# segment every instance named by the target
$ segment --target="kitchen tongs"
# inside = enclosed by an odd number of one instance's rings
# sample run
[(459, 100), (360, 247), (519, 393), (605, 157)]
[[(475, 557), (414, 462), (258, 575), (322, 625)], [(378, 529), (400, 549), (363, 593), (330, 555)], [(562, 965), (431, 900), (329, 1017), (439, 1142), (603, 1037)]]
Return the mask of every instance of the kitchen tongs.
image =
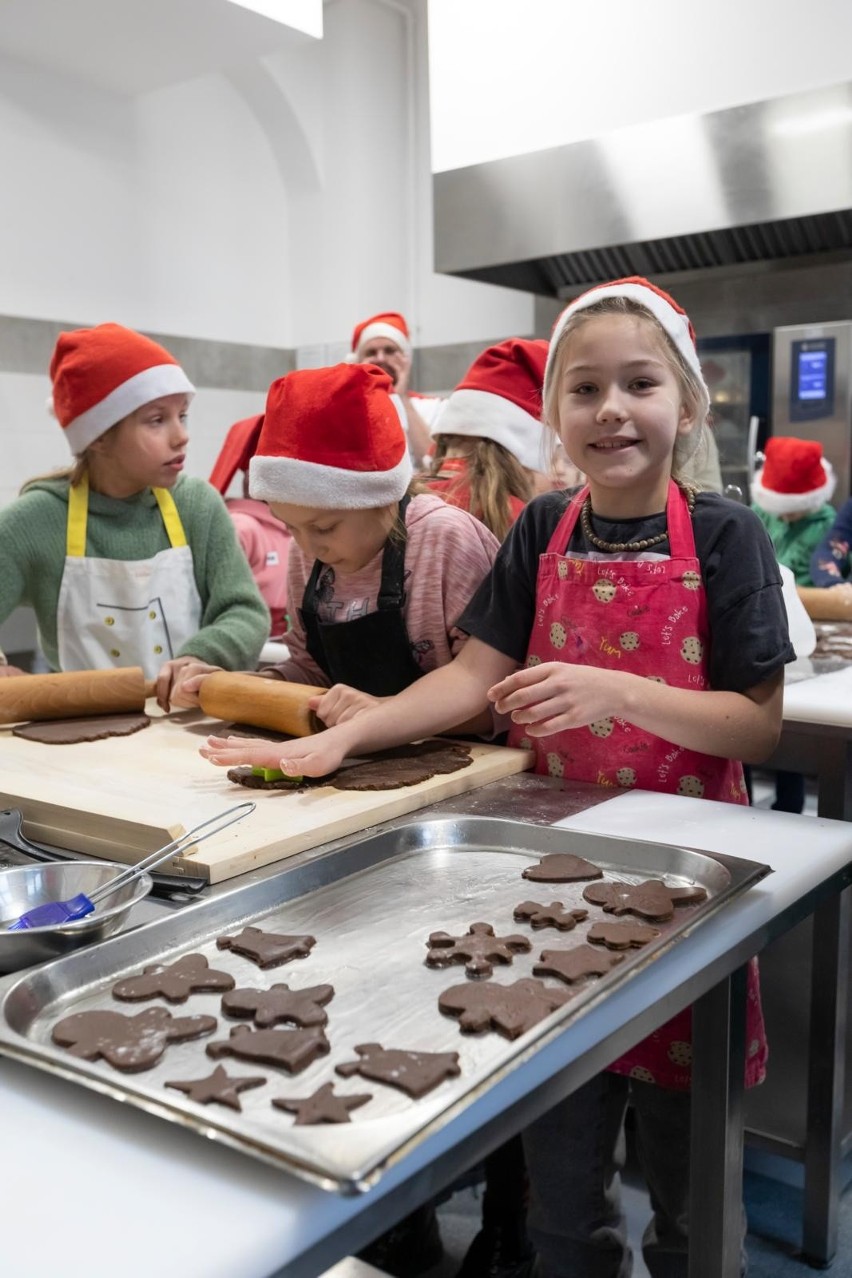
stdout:
[(81, 893), (70, 899), (45, 903), (25, 912), (14, 922), (8, 925), (7, 930), (22, 930), (30, 928), (57, 926), (82, 918), (93, 912), (97, 903), (171, 857), (208, 838), (248, 815), (257, 805), (253, 802), (243, 802), (198, 824), (177, 839), (171, 841), (134, 866), (121, 871), (111, 880), (88, 895)]

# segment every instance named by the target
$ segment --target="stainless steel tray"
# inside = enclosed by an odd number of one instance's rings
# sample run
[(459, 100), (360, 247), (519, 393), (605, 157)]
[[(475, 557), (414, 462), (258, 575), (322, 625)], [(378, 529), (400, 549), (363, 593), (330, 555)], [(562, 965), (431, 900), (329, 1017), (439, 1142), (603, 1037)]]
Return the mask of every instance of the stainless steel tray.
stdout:
[[(264, 881), (239, 887), (217, 898), (0, 983), (0, 1051), (166, 1118), (329, 1188), (351, 1193), (368, 1187), (409, 1148), (546, 1039), (577, 1025), (589, 1007), (767, 872), (767, 866), (669, 846), (487, 818), (449, 817), (405, 824), (346, 845)], [(427, 937), (438, 929), (461, 935), (475, 920), (491, 923), (498, 934), (521, 933), (531, 937), (532, 951), (494, 969), (493, 979), (507, 984), (529, 974), (542, 949), (567, 948), (581, 942), (590, 923), (605, 916), (596, 906), (575, 931), (536, 930), (513, 921), (512, 909), (525, 898), (580, 907), (584, 884), (539, 884), (521, 878), (521, 871), (545, 853), (569, 850), (601, 866), (607, 878), (635, 881), (657, 876), (673, 887), (695, 883), (707, 889), (706, 902), (677, 910), (657, 940), (641, 951), (632, 951), (603, 979), (591, 980), (571, 1002), (512, 1043), (496, 1033), (468, 1036), (438, 1010), (438, 994), (466, 980), (462, 966), (431, 970), (424, 965)], [(219, 996), (194, 993), (185, 1004), (168, 1005), (175, 1015), (215, 1014), (220, 1024), (211, 1038), (170, 1046), (155, 1069), (127, 1076), (104, 1063), (78, 1060), (49, 1040), (53, 1024), (67, 1014), (97, 1008), (137, 1013), (163, 1000), (119, 1004), (110, 993), (116, 981), (154, 962), (170, 962), (188, 952), (204, 952), (212, 968), (231, 971), (240, 987), (335, 985), (335, 996), (328, 1006), (330, 1053), (293, 1078), (278, 1068), (225, 1059), (229, 1075), (266, 1075), (266, 1085), (241, 1094), (241, 1114), (217, 1105), (199, 1105), (163, 1085), (166, 1080), (201, 1078), (216, 1066), (205, 1052), (206, 1041), (225, 1039), (235, 1022), (221, 1016)], [(353, 1048), (366, 1041), (408, 1050), (458, 1051), (462, 1073), (418, 1101), (362, 1077), (339, 1078), (335, 1065), (356, 1059)], [(249, 924), (285, 934), (312, 933), (318, 942), (308, 958), (263, 971), (247, 959), (216, 948), (216, 937)], [(371, 1092), (371, 1102), (353, 1112), (350, 1124), (295, 1127), (292, 1116), (271, 1107), (272, 1097), (303, 1097), (332, 1080), (340, 1093)]]

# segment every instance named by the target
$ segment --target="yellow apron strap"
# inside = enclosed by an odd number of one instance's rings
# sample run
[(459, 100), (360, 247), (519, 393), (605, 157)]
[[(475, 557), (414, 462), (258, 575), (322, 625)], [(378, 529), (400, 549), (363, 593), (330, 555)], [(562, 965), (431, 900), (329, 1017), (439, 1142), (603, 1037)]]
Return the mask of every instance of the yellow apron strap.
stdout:
[[(85, 474), (78, 485), (69, 487), (69, 503), (66, 540), (66, 553), (68, 557), (85, 557), (89, 488), (88, 479)], [(187, 545), (187, 539), (174, 501), (169, 490), (161, 488), (153, 488), (153, 492), (157, 501), (170, 544), (174, 548)]]
[(160, 488), (153, 488), (152, 490), (157, 501), (170, 543), (173, 549), (187, 545), (187, 540), (174, 499), (168, 489)]
[(66, 556), (71, 557), (85, 557), (89, 485), (85, 473), (79, 483), (69, 488), (66, 542)]

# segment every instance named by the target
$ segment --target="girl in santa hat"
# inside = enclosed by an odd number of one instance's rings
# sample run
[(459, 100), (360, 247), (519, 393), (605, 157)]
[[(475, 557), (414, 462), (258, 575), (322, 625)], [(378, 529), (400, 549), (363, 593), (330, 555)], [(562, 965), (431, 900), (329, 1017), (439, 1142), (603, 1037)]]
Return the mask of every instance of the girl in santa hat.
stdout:
[[(454, 625), (491, 566), (499, 546), (494, 537), (479, 521), (430, 494), (407, 495), (413, 472), (405, 439), (403, 408), (387, 374), (372, 364), (346, 365), (294, 372), (271, 384), (257, 450), (248, 467), (250, 496), (265, 501), (293, 535), (287, 589), (291, 618), (288, 660), (263, 672), (267, 676), (331, 688), (321, 699), (322, 720), (335, 723), (380, 698), (396, 695), (425, 673), (447, 664), (466, 640)], [(174, 692), (175, 705), (197, 705), (199, 686), (212, 667), (199, 663), (186, 667)]]
[[(489, 575), (458, 623), (471, 637), (455, 661), (414, 684), (404, 694), (313, 737), (280, 746), (211, 737), (202, 753), (219, 766), (249, 764), (316, 776), (332, 771), (344, 758), (439, 732), (490, 703), (513, 720), (509, 743), (533, 750), (538, 772), (624, 789), (633, 787), (744, 804), (742, 762), (761, 762), (772, 752), (780, 735), (784, 664), (793, 660), (777, 563), (765, 531), (748, 507), (679, 484), (680, 468), (702, 438), (709, 402), (688, 317), (670, 296), (636, 276), (592, 289), (565, 308), (553, 331), (544, 382), (544, 413), (588, 482), (577, 495), (548, 493), (531, 501), (513, 526)], [(629, 1273), (631, 1263), (618, 1191), (622, 1124), (628, 1099), (634, 1106), (643, 1168), (652, 1190), (653, 1218), (644, 1238), (645, 1261), (654, 1278), (687, 1275), (688, 1235), (691, 1017), (688, 1009), (530, 1127), (523, 1135), (532, 1189), (529, 1222), (544, 1278), (595, 1278)], [(747, 1083), (763, 1078), (766, 1053), (755, 966), (751, 965), (747, 1009)]]
[(544, 340), (510, 339), (482, 351), (449, 397), (432, 431), (437, 444), (425, 485), (451, 503), (472, 512), (502, 541), (530, 497), (551, 487), (549, 474), (552, 439), (541, 422), (541, 395), (548, 345)]
[[(203, 659), (233, 669), (256, 663), (269, 629), (269, 615), (252, 579), (221, 498), (202, 480), (182, 477), (188, 439), (187, 411), (195, 389), (176, 360), (155, 341), (112, 323), (60, 334), (50, 365), (54, 410), (75, 459), (70, 469), (27, 482), (20, 497), (0, 513), (0, 620), (25, 603), (35, 610), (44, 655), (52, 669), (64, 671), (139, 666), (156, 682), (158, 701), (166, 709), (176, 670), (192, 659)], [(5, 664), (0, 675), (24, 673)]]

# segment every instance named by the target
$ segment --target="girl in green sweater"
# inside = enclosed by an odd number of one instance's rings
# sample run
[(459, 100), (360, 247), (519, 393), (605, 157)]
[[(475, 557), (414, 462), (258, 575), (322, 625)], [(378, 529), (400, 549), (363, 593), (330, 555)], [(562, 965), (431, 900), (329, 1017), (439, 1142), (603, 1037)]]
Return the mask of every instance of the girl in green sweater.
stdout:
[[(54, 410), (76, 460), (68, 471), (28, 482), (18, 499), (0, 512), (0, 622), (22, 603), (36, 612), (42, 650), (52, 669), (61, 671), (141, 666), (147, 678), (156, 679), (158, 700), (166, 710), (176, 670), (196, 658), (231, 669), (252, 668), (269, 633), (269, 616), (235, 536), (223, 500), (205, 481), (182, 477), (188, 439), (187, 412), (194, 388), (175, 359), (157, 343), (117, 324), (60, 334), (50, 366)], [(0, 660), (0, 676), (24, 673)]]
[(793, 572), (797, 586), (813, 586), (809, 564), (812, 554), (834, 522), (836, 511), (829, 503), (837, 480), (829, 462), (825, 459), (819, 442), (779, 436), (767, 440), (764, 466), (757, 474), (752, 486), (752, 506), (768, 532), (778, 560)]

